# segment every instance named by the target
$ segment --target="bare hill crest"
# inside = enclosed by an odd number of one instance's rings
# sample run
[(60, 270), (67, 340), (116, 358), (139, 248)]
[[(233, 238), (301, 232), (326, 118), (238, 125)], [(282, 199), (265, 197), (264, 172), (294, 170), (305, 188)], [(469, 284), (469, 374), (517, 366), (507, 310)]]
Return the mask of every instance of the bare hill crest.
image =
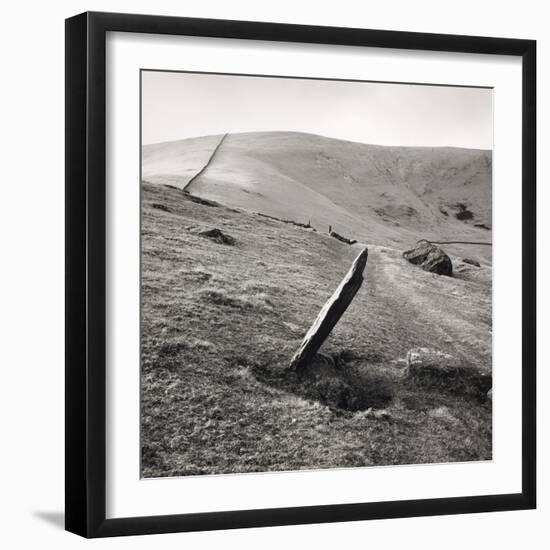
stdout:
[[(402, 147), (371, 145), (294, 132), (257, 132), (227, 135), (219, 148), (223, 136), (209, 136), (143, 146), (142, 179), (150, 183), (169, 185), (187, 190), (194, 195), (230, 206), (310, 224), (319, 230), (326, 231), (329, 225), (340, 233), (363, 242), (402, 247), (422, 238), (437, 241), (491, 242), (492, 212), (491, 203), (492, 151), (454, 148)], [(475, 247), (475, 254), (490, 262), (490, 247)], [(460, 246), (451, 251), (457, 254), (464, 253)], [(198, 177), (193, 178), (209, 162), (208, 166)]]

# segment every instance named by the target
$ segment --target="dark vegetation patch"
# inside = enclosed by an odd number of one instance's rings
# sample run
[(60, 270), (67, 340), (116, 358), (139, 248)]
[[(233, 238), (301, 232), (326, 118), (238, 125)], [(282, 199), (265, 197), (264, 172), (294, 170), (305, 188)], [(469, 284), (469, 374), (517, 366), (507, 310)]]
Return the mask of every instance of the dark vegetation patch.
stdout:
[(423, 390), (435, 391), (457, 395), (469, 396), (484, 399), (487, 393), (492, 388), (492, 376), (488, 373), (483, 373), (469, 367), (456, 366), (451, 369), (446, 369), (439, 365), (428, 366), (418, 370), (412, 370), (410, 374), (410, 379), (419, 387)]
[(171, 212), (171, 211), (166, 205), (158, 203), (152, 203), (151, 206), (152, 208), (166, 212)]
[(455, 217), (459, 220), (463, 221), (465, 220), (469, 220), (473, 219), (473, 214), (471, 211), (467, 210), (462, 210), (456, 213), (455, 212)]
[(457, 202), (454, 206), (457, 210), (454, 215), (458, 220), (465, 221), (473, 219), (474, 215), (472, 211), (468, 209), (467, 205), (463, 203)]
[(478, 267), (481, 267), (480, 263), (476, 260), (469, 258), (462, 258), (462, 262), (464, 262), (464, 263)]
[(213, 207), (220, 207), (219, 203), (192, 195), (188, 192), (187, 191), (183, 191), (182, 193), (186, 199), (194, 203), (199, 204), (206, 206)]
[(309, 219), (307, 223), (303, 223), (292, 220), (283, 219), (273, 216), (258, 212), (256, 214), (262, 217), (288, 224), (303, 228), (312, 230), (313, 232), (317, 230), (311, 225)]
[(490, 372), (480, 369), (473, 365), (466, 365), (459, 359), (449, 354), (435, 349), (423, 348), (412, 348), (407, 354), (407, 377), (415, 384), (424, 390), (432, 390), (459, 395), (467, 395), (480, 398), (485, 398), (487, 392), (492, 386), (492, 376)]
[(340, 409), (350, 411), (359, 411), (371, 408), (382, 408), (392, 401), (393, 395), (391, 379), (382, 373), (366, 368), (352, 360), (353, 354), (345, 351), (334, 355), (318, 353), (310, 364), (297, 371), (281, 368), (273, 370), (266, 366), (256, 366), (253, 371), (259, 379), (278, 388), (315, 401), (334, 409)]
[(491, 231), (491, 227), (488, 225), (484, 223), (475, 223), (474, 226), (480, 228)]

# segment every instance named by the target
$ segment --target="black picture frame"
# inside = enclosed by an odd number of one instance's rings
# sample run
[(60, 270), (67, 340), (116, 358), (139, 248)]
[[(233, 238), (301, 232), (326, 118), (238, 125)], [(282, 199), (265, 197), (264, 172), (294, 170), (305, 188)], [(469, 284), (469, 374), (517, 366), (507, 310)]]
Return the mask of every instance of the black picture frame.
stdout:
[[(99, 537), (345, 521), (529, 509), (536, 507), (536, 128), (536, 41), (529, 40), (433, 34), (204, 19), (88, 12), (66, 19), (66, 511), (66, 530), (85, 537)], [(106, 460), (106, 374), (105, 367), (106, 337), (106, 121), (105, 98), (106, 82), (105, 47), (107, 31), (276, 41), (519, 56), (522, 61), (523, 118), (522, 123), (522, 301), (522, 492), (511, 494), (301, 507), (106, 519)]]

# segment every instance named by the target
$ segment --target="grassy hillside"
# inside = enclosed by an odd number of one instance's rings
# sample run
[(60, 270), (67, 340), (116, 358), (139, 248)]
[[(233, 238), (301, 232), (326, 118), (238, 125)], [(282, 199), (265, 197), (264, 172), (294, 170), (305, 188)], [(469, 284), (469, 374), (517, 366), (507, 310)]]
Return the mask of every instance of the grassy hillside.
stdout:
[[(193, 194), (228, 205), (310, 224), (325, 232), (330, 224), (340, 234), (381, 245), (407, 247), (421, 238), (438, 241), (491, 241), (492, 214), (491, 201), (491, 152), (456, 148), (392, 147), (370, 145), (293, 132), (259, 132), (228, 135), (209, 169), (191, 185)], [(144, 147), (143, 178), (152, 183), (168, 183), (182, 188), (189, 179), (189, 158), (197, 149), (214, 148), (221, 136), (212, 136)], [(451, 246), (449, 251), (458, 255), (474, 255), (478, 260), (489, 263), (491, 259), (491, 247)], [(170, 157), (170, 166), (158, 160)], [(187, 171), (180, 177), (184, 165)]]
[(222, 136), (206, 136), (187, 140), (147, 145), (142, 148), (142, 175), (143, 179), (159, 184), (175, 186), (183, 189), (188, 182), (206, 163)]
[[(450, 278), (429, 274), (406, 262), (398, 249), (386, 247), (368, 239), (352, 247), (318, 232), (241, 210), (202, 201), (171, 187), (142, 183), (142, 472), (145, 477), (476, 460), (491, 459), (491, 407), (476, 395), (415, 386), (404, 374), (404, 357), (410, 348), (423, 345), (455, 355), (465, 367), (491, 368), (491, 311), (490, 268), (469, 266), (453, 258), (458, 276)], [(287, 364), (319, 310), (343, 277), (363, 244), (370, 248), (363, 286), (321, 350), (337, 359), (340, 367), (348, 370), (365, 389), (364, 400), (353, 411), (332, 402), (330, 392), (312, 372), (298, 381), (285, 375)], [(236, 240), (233, 246), (199, 235), (203, 229), (217, 228)]]

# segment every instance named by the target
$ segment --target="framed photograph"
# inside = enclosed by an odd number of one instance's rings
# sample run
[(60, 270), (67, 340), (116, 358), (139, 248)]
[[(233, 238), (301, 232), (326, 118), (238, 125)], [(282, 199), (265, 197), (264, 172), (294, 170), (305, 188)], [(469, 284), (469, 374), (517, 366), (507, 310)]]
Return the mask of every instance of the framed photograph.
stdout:
[(66, 20), (66, 529), (80, 535), (95, 537), (527, 509), (535, 507), (535, 348), (535, 180), (536, 44), (528, 40), (87, 12)]

